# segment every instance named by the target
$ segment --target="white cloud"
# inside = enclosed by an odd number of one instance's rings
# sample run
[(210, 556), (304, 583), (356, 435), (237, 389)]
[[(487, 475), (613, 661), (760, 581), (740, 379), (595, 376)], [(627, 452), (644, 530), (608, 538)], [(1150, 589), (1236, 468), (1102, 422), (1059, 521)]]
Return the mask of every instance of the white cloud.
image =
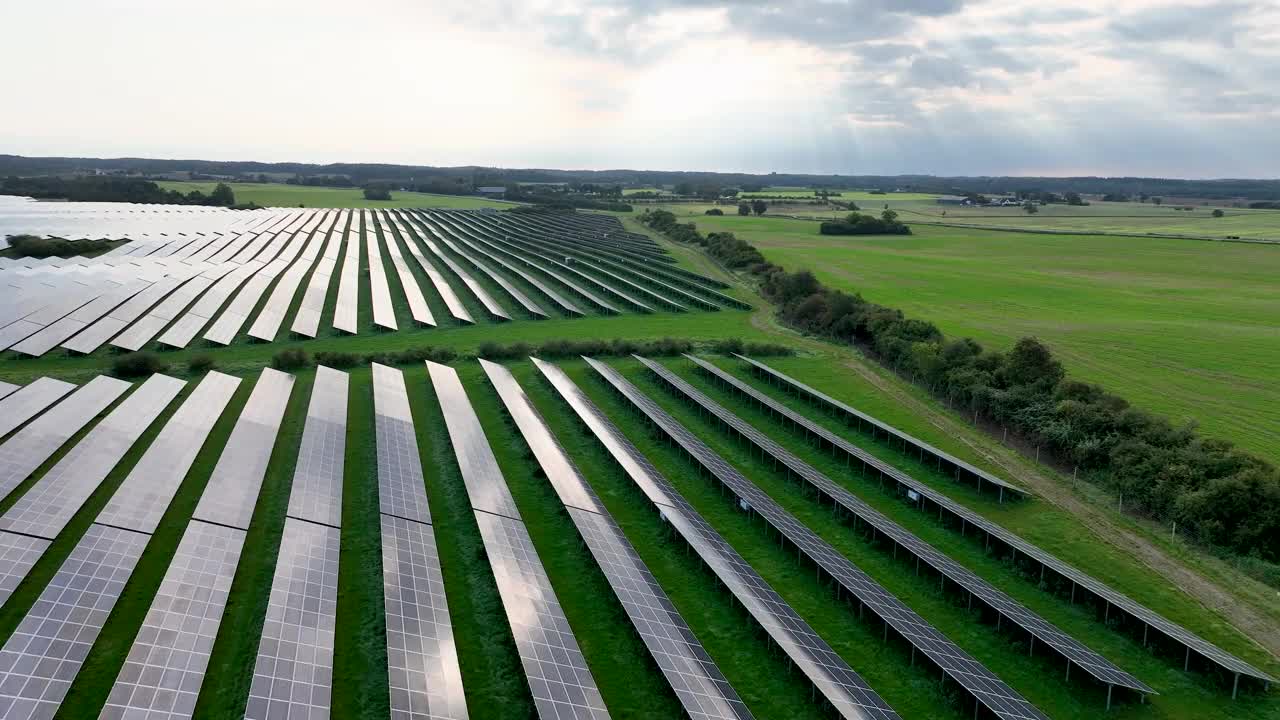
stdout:
[(1028, 0), (801, 0), (791, 3), (714, 0), (481, 0), (423, 3), (406, 0), (377, 0), (357, 6), (332, 0), (183, 4), (153, 0), (47, 0), (0, 7), (0, 60), (6, 68), (6, 112), (0, 114), (0, 151), (26, 154), (109, 155), (528, 166), (975, 174), (1032, 172), (1209, 176), (1274, 175), (1280, 156), (1274, 125), (1280, 111), (1274, 80), (1280, 64), (1280, 6), (1270, 0), (1170, 4), (1162, 0), (1130, 0), (1117, 15), (1114, 3), (1086, 0), (1058, 9)]

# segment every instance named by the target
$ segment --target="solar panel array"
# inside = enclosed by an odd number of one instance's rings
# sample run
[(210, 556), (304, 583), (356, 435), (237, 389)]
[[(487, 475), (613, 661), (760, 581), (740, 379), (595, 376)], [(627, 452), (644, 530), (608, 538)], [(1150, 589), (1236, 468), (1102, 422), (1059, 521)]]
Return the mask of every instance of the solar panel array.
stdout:
[(429, 510), (414, 427), (401, 371), (374, 363), (373, 374), (386, 625), (391, 714), (393, 720), (461, 720), (467, 717), (466, 703)]
[(349, 379), (345, 373), (321, 366), (317, 372), (291, 487), (289, 508), (281, 541), (245, 715), (248, 720), (268, 720), (279, 717), (321, 720), (329, 716), (339, 569), (341, 504)]
[[(988, 607), (1057, 652), (1070, 663), (1084, 670), (1103, 683), (1125, 687), (1144, 694), (1155, 693), (1152, 688), (1088, 648), (1009, 596), (874, 509), (823, 474), (682, 380), (668, 369), (652, 361), (641, 361), (678, 392), (718, 419), (824, 496), (900, 547), (976, 597)], [(706, 361), (692, 356), (685, 356), (704, 369), (727, 381), (738, 382)]]
[(101, 720), (122, 720), (133, 717), (183, 718), (192, 716), (243, 546), (245, 531), (198, 520), (191, 520), (100, 715)]
[[(962, 522), (963, 527), (977, 529), (1036, 562), (1045, 569), (1088, 591), (1112, 607), (1124, 612), (1176, 642), (1229, 672), (1272, 683), (1275, 679), (1248, 663), (1201, 638), (1185, 628), (1167, 619), (993, 522), (902, 472), (878, 460), (844, 440), (793, 412), (797, 426), (806, 428), (842, 451), (856, 457), (932, 504)], [(808, 387), (769, 368), (771, 375), (801, 390)], [(763, 364), (738, 356), (755, 367), (765, 369)]]
[[(588, 362), (625, 398), (699, 464), (790, 542), (841, 587), (932, 661), (976, 700), (1001, 719), (1042, 718), (1046, 717), (1019, 694), (920, 616), (777, 503), (651, 400), (618, 374), (597, 361)], [(643, 360), (650, 368), (663, 373), (666, 369)]]
[(415, 277), (410, 269), (394, 233), (384, 217), (379, 216), (378, 229), (387, 247), (388, 253), (398, 278), (414, 321), (422, 325), (435, 326), (436, 322)]
[(53, 539), (147, 428), (179, 393), (186, 382), (162, 375), (153, 375), (116, 407), (14, 503), (0, 518), (0, 530)]
[[(0, 716), (17, 719), (52, 718), (124, 587), (163, 512), (207, 436), (240, 382), (237, 378), (211, 372), (176, 411), (51, 580), (0, 651)], [(5, 549), (0, 560), (3, 575), (26, 573), (50, 543), (11, 533), (2, 533)], [(6, 594), (14, 588), (6, 584)]]
[(495, 363), (481, 361), (487, 375), (535, 456), (636, 630), (690, 718), (705, 720), (729, 718), (744, 720), (752, 716), (674, 606), (587, 482), (569, 458), (515, 379), (507, 369)]
[(25, 426), (0, 445), (0, 498), (6, 497), (72, 437), (121, 396), (131, 386), (127, 382), (99, 375), (73, 392), (55, 406)]
[(152, 717), (182, 718), (191, 716), (224, 611), (253, 510), (294, 381), (292, 376), (268, 368), (263, 370), (227, 442), (178, 547), (101, 713), (104, 718)]
[(246, 719), (260, 720), (279, 717), (319, 720), (329, 717), (334, 637), (335, 633), (340, 543), (338, 528), (289, 517), (286, 522), (277, 557), (267, 611), (245, 714)]
[(10, 720), (48, 719), (54, 716), (141, 555), (149, 535), (93, 524), (0, 651), (0, 716)]
[[(758, 625), (812, 684), (816, 692), (844, 718), (856, 719), (900, 717), (890, 707), (704, 519), (572, 381), (555, 365), (534, 359), (534, 363), (594, 435), (655, 506), (661, 515), (726, 587)], [(604, 372), (613, 373), (612, 369), (604, 367)]]
[(775, 381), (836, 410), (846, 416), (856, 420), (898, 441), (903, 448), (910, 448), (916, 451), (921, 459), (928, 457), (933, 459), (939, 467), (951, 468), (957, 479), (964, 475), (977, 479), (980, 485), (984, 482), (999, 488), (1002, 500), (1006, 491), (1016, 497), (1029, 495), (1027, 490), (1010, 483), (947, 453), (895, 427), (883, 422), (767, 366), (744, 356), (735, 354), (736, 357), (748, 363), (764, 375)]
[[(286, 322), (299, 337), (317, 337), (334, 275), (339, 275), (332, 326), (345, 333), (360, 333), (361, 247), (366, 255), (374, 326), (397, 330), (396, 303), (403, 301), (418, 326), (435, 326), (429, 295), (440, 298), (454, 321), (467, 324), (585, 313), (573, 295), (601, 313), (620, 313), (618, 303), (638, 312), (743, 309), (751, 306), (720, 291), (725, 284), (681, 269), (649, 237), (626, 232), (615, 217), (521, 217), (517, 214), (467, 211), (426, 211), (281, 209), (258, 212), (230, 221), (215, 213), (205, 217), (214, 227), (189, 233), (139, 235), (127, 244), (95, 258), (0, 259), (0, 293), (8, 303), (0, 315), (0, 348), (38, 356), (58, 348), (89, 354), (107, 344), (135, 352), (154, 343), (180, 349), (197, 342), (227, 345), (244, 336), (267, 342), (277, 339)], [(484, 318), (475, 318), (468, 306), (473, 301), (484, 309)], [(292, 318), (288, 317), (305, 282), (306, 289)], [(389, 282), (386, 260), (399, 280)], [(339, 271), (340, 245), (348, 243)], [(432, 288), (419, 285), (418, 269)]]
[(378, 237), (371, 223), (371, 217), (366, 210), (359, 212), (364, 218), (366, 245), (369, 264), (369, 273), (374, 322), (377, 326), (392, 330), (398, 329), (391, 298), (390, 289), (382, 259)]
[(544, 718), (609, 718), (609, 714), (510, 493), (481, 426), (454, 368), (430, 362), (426, 364), (437, 396), (466, 489), (539, 717)]

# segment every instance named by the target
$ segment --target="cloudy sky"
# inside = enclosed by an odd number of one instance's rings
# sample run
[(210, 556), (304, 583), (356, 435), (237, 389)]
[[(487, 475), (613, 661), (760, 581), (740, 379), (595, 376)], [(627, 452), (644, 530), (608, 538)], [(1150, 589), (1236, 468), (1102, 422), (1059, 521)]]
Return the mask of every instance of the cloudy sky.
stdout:
[(352, 161), (519, 167), (689, 169), (759, 172), (1104, 175), (1207, 177), (1280, 177), (1280, 0), (1197, 0), (1193, 2), (994, 0), (728, 0), (597, 0), (585, 2), (474, 0), (255, 0), (41, 0), (0, 6), (0, 53), (6, 104), (0, 115), (0, 152), (32, 155), (134, 156), (317, 162)]

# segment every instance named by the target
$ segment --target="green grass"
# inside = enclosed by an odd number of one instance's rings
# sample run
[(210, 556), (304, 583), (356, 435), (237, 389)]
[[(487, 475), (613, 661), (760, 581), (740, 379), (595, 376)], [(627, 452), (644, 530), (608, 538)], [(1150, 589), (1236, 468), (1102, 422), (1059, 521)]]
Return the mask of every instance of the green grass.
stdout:
[[(913, 219), (944, 222), (950, 224), (1070, 232), (1092, 232), (1185, 235), (1198, 237), (1221, 238), (1231, 235), (1246, 238), (1280, 240), (1280, 211), (1254, 210), (1199, 204), (1193, 205), (1137, 203), (1113, 203), (1097, 201), (1085, 206), (1051, 205), (1041, 206), (1036, 214), (1028, 214), (1019, 207), (968, 207), (942, 206), (928, 201), (898, 208), (908, 222)], [(1217, 219), (1212, 215), (1213, 209), (1222, 209), (1226, 216)], [(1188, 212), (1181, 207), (1193, 207)]]
[(759, 247), (768, 259), (792, 270), (811, 269), (825, 283), (933, 322), (951, 336), (970, 336), (995, 349), (1009, 349), (1020, 336), (1038, 336), (1054, 349), (1072, 377), (1098, 383), (1143, 408), (1168, 416), (1176, 422), (1196, 421), (1206, 434), (1227, 439), (1275, 461), (1280, 461), (1280, 384), (1274, 383), (1274, 358), (1280, 357), (1280, 335), (1275, 330), (1275, 318), (1280, 317), (1280, 248), (1240, 243), (1209, 243), (1172, 239), (1064, 236), (916, 226), (911, 237), (844, 238), (818, 235), (813, 223), (776, 218), (725, 217), (699, 220), (703, 231), (728, 230)]
[[(513, 207), (515, 203), (495, 201), (476, 197), (442, 195), (412, 192), (393, 191), (391, 201), (371, 201), (364, 199), (362, 189), (305, 186), (271, 183), (230, 183), (237, 203), (255, 203), (268, 207), (353, 208), (385, 208), (432, 207), (462, 209), (491, 208), (502, 209)], [(163, 181), (159, 183), (164, 189), (188, 193), (196, 189), (209, 194), (217, 182)]]

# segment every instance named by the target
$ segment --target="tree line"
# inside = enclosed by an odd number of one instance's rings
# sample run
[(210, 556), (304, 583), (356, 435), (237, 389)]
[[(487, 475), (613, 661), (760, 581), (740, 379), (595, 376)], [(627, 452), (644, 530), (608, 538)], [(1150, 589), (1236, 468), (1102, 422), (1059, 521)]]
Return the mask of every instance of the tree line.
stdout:
[(45, 176), (41, 177), (9, 177), (0, 182), (0, 194), (27, 196), (38, 199), (60, 199), (74, 201), (143, 203), (232, 207), (236, 204), (233, 189), (225, 183), (219, 183), (209, 194), (197, 189), (185, 194), (175, 190), (165, 190), (153, 181), (131, 178), (89, 176), (70, 178)]
[(911, 234), (910, 228), (898, 219), (898, 214), (890, 209), (885, 209), (880, 217), (856, 212), (850, 213), (844, 220), (823, 222), (820, 225), (820, 234), (827, 235), (879, 235), (886, 234), (907, 235)]
[(641, 221), (676, 241), (699, 245), (731, 269), (742, 270), (757, 281), (762, 294), (779, 308), (780, 317), (790, 327), (840, 343), (858, 345), (880, 362), (907, 377), (956, 408), (1007, 428), (1048, 455), (1050, 460), (1119, 495), (1124, 509), (1170, 521), (1204, 544), (1268, 563), (1280, 562), (1280, 470), (1224, 440), (1202, 437), (1193, 423), (1176, 425), (1167, 419), (1131, 406), (1125, 399), (1096, 385), (1071, 379), (1045, 342), (1024, 336), (1007, 352), (988, 350), (970, 338), (948, 338), (933, 323), (908, 316), (901, 310), (870, 302), (861, 296), (826, 287), (808, 270), (792, 272), (765, 260), (757, 248), (729, 233), (701, 234), (692, 223), (677, 224), (673, 215), (661, 211), (643, 213)]
[(353, 163), (320, 164), (118, 158), (26, 157), (0, 154), (0, 176), (66, 174), (96, 170), (130, 172), (152, 175), (182, 171), (216, 176), (255, 177), (261, 174), (346, 176), (357, 187), (372, 181), (392, 181), (402, 185), (434, 178), (467, 177), (473, 185), (503, 185), (516, 182), (573, 182), (640, 187), (673, 186), (683, 183), (739, 188), (744, 192), (757, 192), (768, 186), (851, 188), (873, 188), (945, 194), (983, 193), (1001, 194), (1021, 188), (1036, 192), (1140, 195), (1262, 201), (1280, 201), (1280, 180), (1242, 179), (1195, 180), (1131, 177), (984, 177), (909, 175), (818, 175), (795, 173), (772, 173), (764, 174), (630, 170), (624, 169), (601, 170), (509, 169), (478, 166), (447, 167)]

